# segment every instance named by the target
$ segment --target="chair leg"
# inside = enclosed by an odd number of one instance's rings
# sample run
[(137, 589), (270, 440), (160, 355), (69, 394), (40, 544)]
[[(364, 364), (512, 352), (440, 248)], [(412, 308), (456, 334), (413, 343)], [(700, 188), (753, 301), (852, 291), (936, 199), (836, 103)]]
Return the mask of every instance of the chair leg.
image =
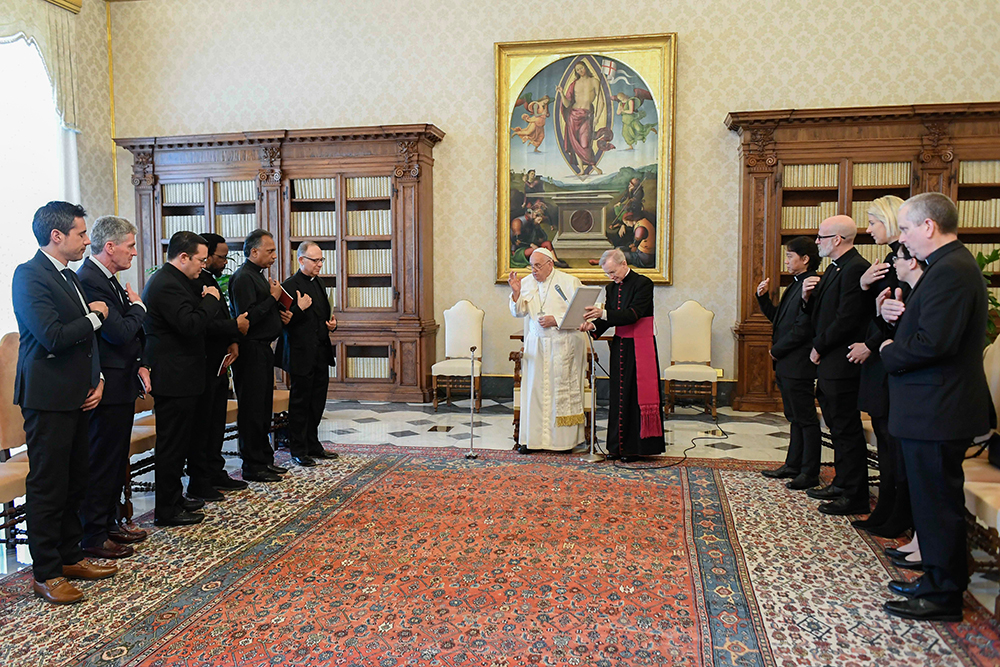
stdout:
[(475, 388), (476, 412), (481, 412), (482, 395), (481, 382), (481, 377), (477, 376), (475, 379)]
[(435, 412), (437, 412), (438, 406), (438, 376), (434, 375), (432, 378), (433, 402), (433, 407)]
[(515, 445), (519, 445), (519, 437), (520, 415), (520, 411), (516, 409), (514, 411), (513, 424), (513, 428), (514, 432), (513, 436), (515, 441)]
[(713, 382), (712, 385), (711, 410), (712, 416), (714, 420), (717, 420), (717, 383)]
[(120, 514), (127, 522), (131, 522), (133, 515), (133, 505), (131, 501), (132, 495), (132, 483), (131, 462), (127, 460), (126, 467), (126, 480), (124, 488), (124, 500), (120, 508)]
[(445, 386), (446, 390), (446, 401), (448, 406), (452, 406), (451, 389), (451, 380), (450, 377), (447, 381)]

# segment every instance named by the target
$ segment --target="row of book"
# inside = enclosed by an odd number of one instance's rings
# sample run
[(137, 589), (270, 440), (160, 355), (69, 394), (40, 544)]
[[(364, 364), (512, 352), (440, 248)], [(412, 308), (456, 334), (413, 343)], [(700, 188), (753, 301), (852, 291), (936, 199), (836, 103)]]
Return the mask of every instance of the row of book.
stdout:
[(228, 239), (246, 238), (257, 226), (257, 216), (253, 213), (245, 214), (220, 214), (216, 215), (216, 233)]
[(1000, 227), (1000, 199), (991, 199), (987, 200), (959, 200), (957, 204), (959, 216), (959, 226), (965, 228)]
[(391, 210), (368, 210), (348, 211), (347, 215), (348, 219), (347, 234), (354, 236), (391, 235), (392, 229)]
[(255, 180), (242, 180), (240, 181), (221, 181), (215, 182), (215, 199), (216, 203), (222, 203), (245, 202), (257, 200), (257, 188)]
[(959, 165), (959, 184), (996, 184), (1000, 183), (1000, 160), (989, 160), (987, 161), (961, 161)]
[(837, 201), (823, 202), (814, 206), (783, 206), (781, 212), (781, 229), (818, 229), (822, 220), (837, 214)]
[(912, 164), (908, 162), (885, 162), (881, 163), (857, 163), (853, 165), (852, 177), (854, 186), (858, 187), (873, 186), (900, 187), (909, 186), (912, 174)]
[(785, 165), (782, 174), (782, 188), (823, 188), (830, 187), (834, 188), (839, 187), (839, 164), (829, 164)]
[(337, 253), (335, 249), (323, 249), (322, 254), (324, 261), (323, 268), (321, 272), (322, 274), (331, 275), (336, 275), (336, 259)]
[(296, 237), (325, 237), (336, 236), (337, 215), (335, 211), (293, 211), (291, 215), (291, 236)]
[(168, 240), (176, 233), (180, 231), (193, 231), (199, 233), (205, 232), (205, 217), (201, 215), (195, 215), (191, 216), (163, 216), (163, 238)]
[(390, 377), (390, 366), (388, 357), (346, 357), (346, 377), (358, 379), (386, 379)]
[(336, 199), (337, 195), (336, 190), (336, 179), (330, 178), (304, 178), (300, 179), (292, 179), (293, 189), (293, 198), (300, 199)]
[(347, 251), (347, 263), (348, 273), (352, 275), (367, 275), (392, 274), (392, 249), (363, 249)]
[(347, 287), (347, 303), (348, 307), (357, 308), (392, 308), (394, 304), (393, 301), (393, 287)]
[(194, 183), (165, 183), (161, 186), (163, 205), (194, 204), (203, 204), (205, 197), (205, 187), (203, 182), (196, 182)]
[(331, 311), (335, 311), (337, 307), (337, 292), (335, 287), (327, 286), (325, 289), (330, 306)]
[(391, 197), (391, 178), (382, 176), (380, 177), (354, 177), (346, 179), (347, 191), (347, 197), (352, 198), (376, 198), (380, 197), (387, 198)]
[[(965, 243), (963, 242), (967, 249), (975, 256), (979, 253), (981, 253), (985, 256), (989, 255), (992, 251), (998, 247), (996, 243)], [(989, 264), (984, 267), (987, 271), (1000, 272), (1000, 260)]]

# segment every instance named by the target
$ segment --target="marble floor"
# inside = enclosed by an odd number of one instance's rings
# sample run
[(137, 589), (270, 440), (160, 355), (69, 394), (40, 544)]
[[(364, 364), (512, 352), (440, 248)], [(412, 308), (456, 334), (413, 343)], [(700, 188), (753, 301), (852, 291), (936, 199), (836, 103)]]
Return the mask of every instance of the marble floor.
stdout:
[[(483, 399), (481, 411), (471, 417), (469, 400), (456, 401), (451, 407), (441, 402), (436, 412), (431, 404), (410, 404), (351, 401), (329, 401), (320, 428), (320, 440), (336, 444), (390, 444), (405, 447), (451, 447), (468, 450), (470, 446), (483, 450), (511, 450), (514, 446), (512, 423), (512, 404)], [(717, 421), (704, 413), (702, 408), (681, 406), (665, 421), (666, 451), (663, 458), (681, 457), (783, 462), (787, 450), (789, 426), (783, 415), (772, 413), (735, 412), (726, 406), (719, 409)], [(10, 550), (0, 545), (0, 575), (16, 571), (31, 564), (26, 545)], [(997, 594), (996, 577), (985, 578), (977, 574), (969, 588), (980, 602), (992, 611)], [(153, 493), (137, 493), (132, 496), (136, 517), (153, 510)], [(606, 434), (607, 409), (599, 406), (597, 412), (597, 450), (601, 453)], [(239, 471), (241, 459), (229, 455), (226, 467), (231, 471)], [(588, 447), (583, 444), (568, 455), (586, 455)], [(832, 462), (832, 451), (824, 447), (823, 462)], [(225, 450), (235, 450), (235, 441), (226, 442)]]

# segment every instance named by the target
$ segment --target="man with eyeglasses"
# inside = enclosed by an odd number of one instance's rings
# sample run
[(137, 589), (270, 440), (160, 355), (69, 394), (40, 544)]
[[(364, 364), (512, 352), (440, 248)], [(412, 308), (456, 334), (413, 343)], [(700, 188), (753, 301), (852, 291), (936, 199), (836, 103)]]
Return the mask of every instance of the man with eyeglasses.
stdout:
[(221, 306), (219, 289), (207, 285), (196, 290), (195, 283), (207, 261), (207, 245), (204, 238), (190, 231), (180, 231), (170, 238), (167, 253), (167, 261), (147, 282), (142, 299), (148, 309), (144, 324), (147, 340), (145, 349), (156, 410), (155, 490), (154, 524), (162, 526), (190, 525), (201, 522), (205, 515), (196, 511), (205, 505), (203, 501), (183, 497), (181, 480), (184, 464), (195, 429), (199, 401), (204, 390), (206, 371), (205, 336), (207, 328)]
[[(246, 312), (233, 319), (227, 308), (220, 308), (206, 326), (206, 344), (205, 387), (198, 404), (197, 427), (192, 435), (191, 445), (188, 454), (188, 496), (206, 501), (222, 501), (225, 497), (221, 491), (234, 491), (247, 488), (247, 482), (231, 478), (225, 471), (225, 461), (222, 454), (228, 404), (229, 379), (227, 369), (239, 355), (239, 338), (249, 330), (249, 320)], [(224, 238), (216, 233), (202, 234), (207, 244), (207, 261), (195, 283), (197, 290), (209, 287), (222, 291), (217, 280), (227, 265), (229, 250)]]
[(329, 380), (329, 368), (336, 364), (330, 335), (337, 327), (336, 317), (332, 313), (323, 283), (319, 276), (323, 273), (324, 258), (322, 249), (315, 242), (305, 241), (298, 246), (297, 253), (299, 271), (283, 283), (284, 291), (296, 297), (290, 308), (282, 317), (284, 328), (275, 350), (281, 368), (290, 374), (289, 395), (289, 422), (291, 458), (296, 464), (307, 467), (316, 465), (316, 459), (335, 459), (339, 455), (325, 450), (318, 437), (318, 428), (325, 410)]
[(867, 445), (858, 408), (860, 366), (848, 360), (851, 344), (865, 337), (872, 301), (860, 285), (860, 279), (870, 265), (853, 246), (858, 227), (853, 219), (844, 214), (823, 219), (816, 239), (820, 257), (830, 257), (831, 263), (821, 277), (814, 276), (804, 279), (802, 286), (803, 309), (809, 314), (814, 333), (809, 359), (817, 366), (817, 395), (825, 422), (830, 431), (835, 453), (835, 478), (829, 486), (806, 491), (810, 497), (827, 501), (819, 506), (819, 512), (832, 515), (847, 515), (868, 513), (870, 509), (867, 464)]

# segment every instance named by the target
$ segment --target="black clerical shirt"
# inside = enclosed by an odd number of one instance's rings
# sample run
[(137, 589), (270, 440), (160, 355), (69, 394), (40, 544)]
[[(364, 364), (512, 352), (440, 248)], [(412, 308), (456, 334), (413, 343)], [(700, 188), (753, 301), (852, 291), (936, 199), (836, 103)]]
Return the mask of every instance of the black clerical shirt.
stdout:
[(279, 313), (279, 306), (276, 300), (271, 296), (269, 282), (263, 275), (263, 268), (248, 260), (230, 277), (229, 288), (230, 314), (234, 318), (245, 311), (248, 315), (250, 326), (245, 339), (255, 341), (271, 342), (282, 334), (282, 324)]

